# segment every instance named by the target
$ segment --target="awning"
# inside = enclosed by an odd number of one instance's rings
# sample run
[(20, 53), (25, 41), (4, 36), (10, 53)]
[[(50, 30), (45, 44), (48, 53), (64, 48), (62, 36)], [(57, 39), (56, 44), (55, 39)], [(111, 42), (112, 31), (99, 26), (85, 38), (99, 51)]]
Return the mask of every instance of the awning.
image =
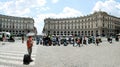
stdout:
[(35, 33), (29, 32), (31, 33), (26, 34), (26, 36), (35, 36)]

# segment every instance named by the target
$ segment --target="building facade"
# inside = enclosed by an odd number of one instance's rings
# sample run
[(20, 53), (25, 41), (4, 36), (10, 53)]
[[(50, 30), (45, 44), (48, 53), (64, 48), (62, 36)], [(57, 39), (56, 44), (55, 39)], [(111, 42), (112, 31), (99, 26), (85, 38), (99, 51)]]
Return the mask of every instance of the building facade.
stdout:
[(34, 32), (34, 19), (32, 18), (18, 17), (11, 16), (3, 15), (0, 14), (0, 32), (9, 32), (13, 35), (16, 36), (24, 35), (28, 33), (29, 32)]
[(57, 19), (51, 18), (46, 18), (44, 21), (45, 25), (43, 29), (43, 33), (47, 34), (48, 35), (58, 35), (62, 36), (63, 35), (67, 36), (72, 35), (87, 36), (92, 36), (101, 35), (105, 36), (110, 35), (114, 35), (120, 33), (120, 18), (113, 16), (110, 15), (105, 12), (99, 11), (97, 12), (95, 12), (92, 14), (85, 16), (73, 18), (61, 18)]

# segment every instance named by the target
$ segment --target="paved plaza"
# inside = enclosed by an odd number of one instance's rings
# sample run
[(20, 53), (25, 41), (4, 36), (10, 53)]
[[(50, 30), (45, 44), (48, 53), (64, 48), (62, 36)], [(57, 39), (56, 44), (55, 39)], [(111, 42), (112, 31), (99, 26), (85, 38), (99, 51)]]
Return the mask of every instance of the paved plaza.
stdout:
[(84, 45), (80, 47), (74, 47), (70, 44), (67, 46), (62, 46), (64, 45), (58, 46), (48, 46), (36, 45), (35, 41), (34, 43), (32, 57), (34, 61), (32, 62), (28, 65), (23, 65), (23, 55), (27, 53), (26, 44), (27, 43), (22, 44), (20, 39), (15, 41), (17, 42), (13, 43), (6, 42), (5, 45), (0, 42), (0, 67), (120, 67), (120, 42), (115, 42), (114, 39), (112, 44), (108, 43), (106, 39), (101, 39), (104, 41), (98, 45), (100, 46), (93, 45), (95, 44)]

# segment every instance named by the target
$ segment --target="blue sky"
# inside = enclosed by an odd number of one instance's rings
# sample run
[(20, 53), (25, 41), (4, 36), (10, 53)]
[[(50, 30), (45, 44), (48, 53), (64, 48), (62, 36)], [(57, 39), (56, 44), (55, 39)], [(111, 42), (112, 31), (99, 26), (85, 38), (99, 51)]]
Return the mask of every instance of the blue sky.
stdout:
[(0, 14), (8, 15), (13, 16), (27, 17), (31, 17), (35, 20), (35, 24), (34, 24), (37, 29), (39, 35), (40, 33), (41, 35), (42, 30), (44, 26), (44, 19), (50, 17), (55, 18), (59, 18), (74, 17), (88, 15), (96, 11), (102, 10), (100, 11), (105, 11), (109, 14), (119, 17), (120, 17), (120, 0), (0, 0), (0, 6), (3, 6), (1, 7), (0, 8)]

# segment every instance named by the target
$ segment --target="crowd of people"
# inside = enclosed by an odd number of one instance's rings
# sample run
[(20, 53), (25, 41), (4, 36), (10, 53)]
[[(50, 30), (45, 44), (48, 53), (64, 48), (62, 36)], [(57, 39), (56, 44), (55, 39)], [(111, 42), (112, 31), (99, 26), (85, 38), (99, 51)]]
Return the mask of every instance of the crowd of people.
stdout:
[[(98, 46), (100, 42), (101, 44), (102, 40), (100, 36), (94, 37), (95, 36), (91, 36), (87, 37), (87, 36), (76, 37), (68, 36), (70, 37), (60, 36), (62, 37), (58, 36), (45, 36), (41, 37), (37, 36), (36, 39), (36, 43), (37, 45), (42, 44), (44, 46), (53, 46), (51, 45), (55, 46), (59, 46), (62, 45), (66, 46), (70, 44), (72, 44), (74, 46), (80, 46), (78, 47), (85, 45), (87, 45), (93, 43)], [(107, 38), (108, 40), (108, 42), (112, 43), (112, 36)], [(118, 40), (115, 41), (119, 41), (119, 39), (120, 38), (117, 38)]]

